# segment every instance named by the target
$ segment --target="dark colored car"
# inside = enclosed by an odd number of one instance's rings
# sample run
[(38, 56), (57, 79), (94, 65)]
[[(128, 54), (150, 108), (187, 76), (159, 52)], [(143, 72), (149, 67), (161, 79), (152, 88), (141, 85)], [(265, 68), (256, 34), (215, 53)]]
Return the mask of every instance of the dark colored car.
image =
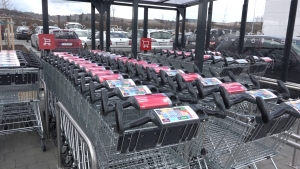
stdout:
[[(225, 40), (230, 36), (232, 36), (232, 34), (236, 34), (236, 31), (234, 30), (225, 29), (221, 30), (213, 29), (211, 30), (210, 39), (209, 50), (210, 50), (214, 51), (221, 42)], [(186, 47), (191, 49), (195, 49), (196, 43), (196, 33), (198, 31), (195, 31), (195, 33), (189, 36), (189, 39), (188, 37)]]
[[(177, 47), (181, 47), (182, 46), (181, 43), (182, 36), (180, 33), (178, 37), (178, 42)], [(175, 48), (175, 35), (174, 33), (171, 37), (171, 39), (173, 43), (173, 48)], [(187, 39), (187, 36), (185, 36), (184, 41), (185, 43)]]
[(48, 33), (53, 34), (54, 34), (55, 38), (55, 49), (51, 51), (56, 52), (71, 52), (76, 54), (80, 52), (83, 49), (81, 40), (79, 39), (77, 35), (73, 30), (63, 29), (53, 29)]
[(15, 35), (16, 39), (26, 39), (28, 35), (28, 26), (18, 26), (16, 30)]
[[(282, 67), (282, 63), (284, 58), (284, 49), (285, 37), (279, 37), (259, 35), (246, 35), (244, 41), (243, 52), (243, 56), (252, 55), (260, 57), (269, 57), (274, 59), (274, 64), (269, 67), (266, 72), (264, 77), (275, 79), (280, 79), (282, 71), (283, 71)], [(300, 38), (295, 37), (293, 40), (290, 58), (289, 65), (289, 69), (287, 81), (300, 84)], [(232, 36), (225, 40), (218, 46), (216, 50), (221, 52), (225, 50), (230, 55), (234, 56), (238, 51), (239, 37), (236, 36)]]

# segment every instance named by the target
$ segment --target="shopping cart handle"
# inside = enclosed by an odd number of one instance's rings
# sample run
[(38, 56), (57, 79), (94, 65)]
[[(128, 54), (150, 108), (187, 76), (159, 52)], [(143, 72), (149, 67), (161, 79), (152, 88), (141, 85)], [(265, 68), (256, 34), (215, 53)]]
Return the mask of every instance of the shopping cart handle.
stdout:
[(255, 89), (260, 89), (260, 83), (256, 77), (254, 75), (250, 74), (249, 77), (253, 85), (252, 88)]
[(126, 124), (124, 124), (123, 119), (123, 114), (124, 116), (122, 104), (119, 102), (117, 102), (115, 106), (115, 113), (116, 125), (115, 129), (117, 133), (122, 134), (127, 130), (132, 128), (140, 126), (149, 122), (151, 122), (151, 118), (148, 113), (143, 117), (142, 117), (131, 122)]
[[(175, 83), (174, 82), (172, 77), (167, 77), (167, 83), (172, 91), (172, 92), (177, 93), (177, 88)], [(177, 85), (178, 87), (178, 82)]]
[(204, 87), (200, 79), (197, 79), (196, 82), (196, 84), (195, 84), (198, 91), (198, 94), (200, 99), (204, 99), (207, 96), (213, 93), (214, 92), (219, 92), (219, 85), (215, 85), (214, 87), (208, 89), (204, 89)]
[(283, 99), (288, 100), (290, 98), (290, 94), (289, 90), (283, 82), (284, 81), (278, 80), (277, 79), (278, 91)]
[(187, 83), (186, 86), (187, 89), (192, 99), (190, 102), (193, 103), (197, 103), (198, 101), (198, 96), (191, 83)]
[(153, 70), (155, 74), (155, 71), (152, 69), (148, 67), (146, 67), (146, 72), (148, 81), (150, 81), (152, 78), (152, 72)]
[[(95, 93), (96, 89), (96, 87), (93, 81), (91, 81), (89, 85), (90, 93), (89, 91), (90, 96), (90, 100), (92, 104), (93, 104), (98, 101), (101, 100), (101, 97), (97, 97)], [(100, 88), (104, 86), (101, 84), (97, 87)]]
[(156, 73), (152, 72), (152, 75), (151, 76), (155, 86), (159, 87), (160, 86), (160, 82)]
[(84, 76), (81, 76), (81, 79), (80, 84), (81, 82), (80, 89), (82, 90), (80, 90), (82, 94), (89, 91), (89, 87), (86, 87), (86, 81)]
[(114, 111), (115, 107), (115, 105), (108, 104), (108, 94), (106, 90), (101, 90), (101, 114), (105, 116), (107, 116), (109, 113)]
[[(271, 117), (269, 111), (265, 102), (263, 98), (259, 97), (256, 97), (256, 102), (257, 106), (261, 113), (261, 116), (256, 116), (256, 122), (260, 122), (267, 123), (270, 121)], [(282, 111), (282, 109), (280, 109), (278, 110)]]
[(247, 56), (246, 55), (245, 59), (250, 61), (250, 64), (255, 64), (256, 63), (255, 58), (251, 55)]
[[(176, 77), (177, 86), (177, 90), (180, 91), (184, 91), (182, 90), (186, 89), (186, 85), (182, 76), (178, 74), (174, 77)], [(169, 79), (168, 80), (169, 82)]]
[(226, 109), (230, 109), (232, 105), (235, 105), (240, 103), (244, 101), (245, 101), (255, 104), (256, 102), (255, 98), (254, 98), (250, 95), (244, 92), (245, 93), (241, 93), (236, 95), (235, 96), (231, 101), (229, 95), (227, 91), (224, 87), (220, 87), (220, 92), (221, 96), (223, 99)]
[(218, 73), (217, 73), (213, 67), (209, 67), (209, 71), (213, 77), (219, 77)]
[(228, 71), (228, 75), (232, 82), (237, 82), (237, 81), (233, 72), (232, 71)]
[(168, 76), (167, 73), (165, 71), (161, 70), (160, 70), (159, 74), (161, 79), (161, 83), (162, 85), (166, 85), (168, 82), (168, 78), (167, 80)]

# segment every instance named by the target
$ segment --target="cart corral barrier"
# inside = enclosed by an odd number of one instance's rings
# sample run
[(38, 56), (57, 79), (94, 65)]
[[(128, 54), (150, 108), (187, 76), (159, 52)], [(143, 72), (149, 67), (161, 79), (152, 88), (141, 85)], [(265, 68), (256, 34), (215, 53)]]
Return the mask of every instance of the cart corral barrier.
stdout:
[[(57, 134), (57, 139), (62, 140), (57, 142), (58, 150), (58, 168), (63, 168), (62, 163), (66, 164), (69, 163), (73, 163), (72, 166), (80, 168), (85, 168), (90, 165), (90, 169), (97, 169), (97, 156), (95, 150), (95, 148), (87, 136), (82, 130), (77, 123), (72, 117), (62, 104), (60, 101), (56, 105), (56, 125), (57, 133), (62, 133), (64, 130), (65, 134), (63, 139), (61, 134)], [(71, 149), (65, 149), (66, 144), (70, 144), (70, 148), (71, 147), (77, 150), (73, 151)], [(65, 157), (63, 154), (65, 150)], [(67, 140), (64, 142), (62, 142), (64, 140)], [(73, 159), (72, 157), (73, 154)]]

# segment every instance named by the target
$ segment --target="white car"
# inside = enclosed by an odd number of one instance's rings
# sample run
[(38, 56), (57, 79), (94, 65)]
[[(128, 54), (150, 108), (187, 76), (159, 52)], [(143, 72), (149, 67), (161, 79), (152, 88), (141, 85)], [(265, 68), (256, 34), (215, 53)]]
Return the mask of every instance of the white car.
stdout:
[(75, 32), (81, 41), (82, 43), (83, 48), (86, 50), (89, 50), (87, 49), (91, 48), (91, 39), (89, 37), (91, 36), (89, 31), (87, 30), (75, 30)]
[[(168, 32), (168, 31), (152, 29), (148, 29), (148, 31), (147, 38), (151, 38), (152, 42), (151, 45), (151, 49), (173, 49), (173, 40), (171, 39), (172, 35), (172, 33)], [(140, 43), (141, 39), (143, 36), (143, 29), (138, 29), (137, 38), (137, 50), (139, 53), (140, 49)], [(132, 31), (129, 31), (129, 35), (131, 38)]]
[(65, 29), (76, 30), (80, 29), (84, 29), (83, 25), (79, 24), (81, 23), (73, 22), (66, 22), (65, 26), (64, 24), (65, 28)]
[[(124, 51), (126, 52), (130, 52), (131, 50), (132, 41), (125, 36), (124, 34), (117, 32), (110, 32), (110, 49), (113, 50), (113, 49), (118, 50)], [(100, 46), (99, 34), (96, 35), (97, 43), (97, 47), (99, 50)], [(104, 50), (106, 47), (106, 32), (104, 32)]]
[[(34, 31), (32, 35), (31, 36), (31, 46), (36, 48), (39, 52), (40, 48), (39, 50), (39, 44), (38, 35), (43, 33), (43, 26), (37, 26)], [(53, 26), (49, 26), (49, 31), (53, 29), (60, 29), (57, 27)]]

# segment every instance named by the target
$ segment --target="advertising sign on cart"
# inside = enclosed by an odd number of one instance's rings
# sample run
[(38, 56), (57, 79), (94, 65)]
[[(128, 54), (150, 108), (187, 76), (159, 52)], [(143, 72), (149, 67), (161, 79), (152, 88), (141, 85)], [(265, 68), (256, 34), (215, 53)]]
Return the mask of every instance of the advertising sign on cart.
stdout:
[(49, 50), (55, 49), (55, 39), (54, 34), (40, 34), (38, 35), (39, 43), (39, 48), (43, 50), (44, 49), (51, 49)]
[(145, 50), (143, 51), (147, 50), (151, 50), (151, 38), (141, 38), (140, 45), (140, 50)]

